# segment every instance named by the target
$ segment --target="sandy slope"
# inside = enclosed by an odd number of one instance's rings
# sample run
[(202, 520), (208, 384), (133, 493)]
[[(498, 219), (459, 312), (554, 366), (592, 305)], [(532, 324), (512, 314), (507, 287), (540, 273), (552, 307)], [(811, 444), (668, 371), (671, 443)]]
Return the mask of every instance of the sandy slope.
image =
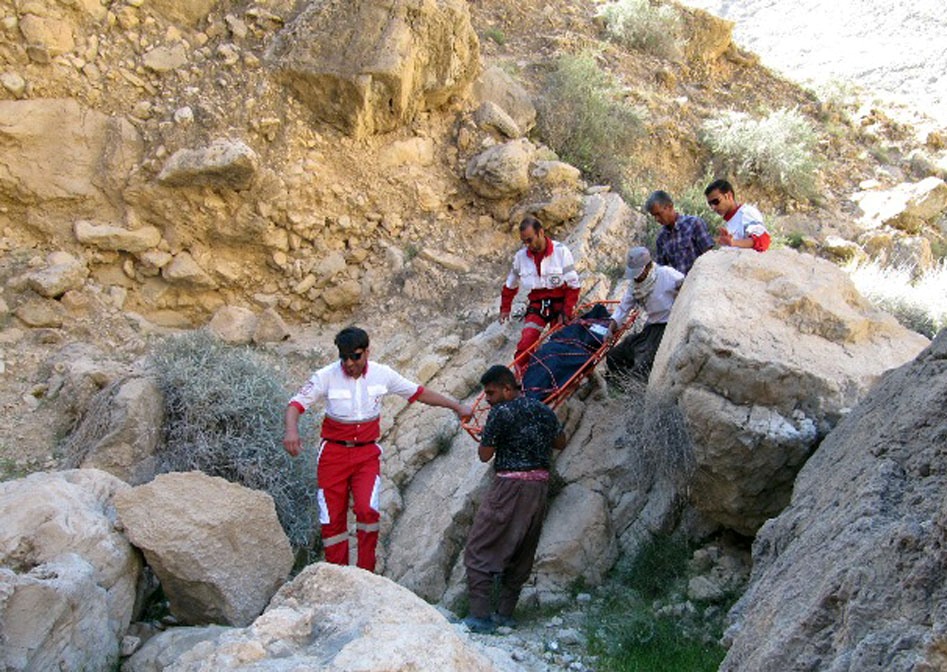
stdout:
[(892, 0), (844, 0), (832, 2), (821, 0), (685, 0), (684, 4), (701, 8), (736, 22), (734, 33), (737, 43), (760, 55), (764, 64), (798, 81), (851, 81), (880, 97), (914, 108), (930, 116), (942, 127), (947, 127), (947, 14), (944, 0), (914, 0), (907, 2)]

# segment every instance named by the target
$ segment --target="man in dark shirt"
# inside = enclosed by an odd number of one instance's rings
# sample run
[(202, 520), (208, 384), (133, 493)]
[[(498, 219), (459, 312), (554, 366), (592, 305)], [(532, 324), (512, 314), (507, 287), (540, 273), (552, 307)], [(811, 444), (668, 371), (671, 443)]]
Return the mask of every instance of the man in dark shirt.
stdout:
[(645, 209), (662, 227), (655, 241), (656, 252), (654, 260), (659, 265), (672, 267), (685, 275), (689, 272), (698, 256), (713, 248), (714, 242), (708, 231), (707, 224), (698, 216), (678, 214), (670, 196), (666, 191), (657, 190), (650, 195), (645, 204)]
[[(496, 365), (487, 370), (481, 378), (485, 397), (491, 408), (482, 432), (478, 453), (482, 462), (494, 459), (495, 477), (477, 512), (469, 534), (465, 553), (469, 598), (469, 616), (463, 621), (474, 632), (489, 633), (499, 625), (513, 625), (512, 615), (523, 585), (530, 574), (544, 519), (552, 450), (564, 448), (565, 440), (555, 413), (539, 401), (523, 395), (512, 371), (504, 366)], [(491, 616), (491, 593), (497, 576), (500, 586), (496, 612)]]

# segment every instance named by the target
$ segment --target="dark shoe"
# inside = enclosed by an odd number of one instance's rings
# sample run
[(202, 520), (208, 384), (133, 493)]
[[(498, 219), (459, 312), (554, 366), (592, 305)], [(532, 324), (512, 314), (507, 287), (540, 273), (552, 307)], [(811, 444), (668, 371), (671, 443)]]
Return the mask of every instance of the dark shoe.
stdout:
[(511, 615), (504, 615), (496, 612), (491, 615), (491, 619), (494, 624), (499, 627), (505, 627), (514, 628), (518, 625), (516, 619)]
[(462, 622), (471, 632), (481, 634), (492, 634), (496, 629), (497, 625), (491, 618), (481, 618), (473, 616), (467, 616)]

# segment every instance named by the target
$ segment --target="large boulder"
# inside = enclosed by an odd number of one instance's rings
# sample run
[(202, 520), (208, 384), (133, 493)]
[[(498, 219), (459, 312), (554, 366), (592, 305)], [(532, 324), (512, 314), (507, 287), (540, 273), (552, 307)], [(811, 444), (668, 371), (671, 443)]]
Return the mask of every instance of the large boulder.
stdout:
[(193, 624), (217, 623), (245, 626), (258, 616), (292, 569), (293, 556), (288, 539), (280, 526), (272, 498), (267, 494), (198, 472), (162, 474), (151, 482), (123, 492), (114, 500), (121, 522), (130, 541), (142, 550), (148, 563), (160, 581), (173, 613), (181, 622)]
[(157, 470), (156, 451), (162, 437), (165, 412), (164, 398), (156, 380), (146, 376), (133, 375), (113, 382), (95, 396), (79, 425), (66, 442), (66, 454), (81, 467), (101, 469), (132, 485), (138, 485), (152, 480)]
[[(177, 672), (196, 672), (209, 669), (233, 669), (235, 659), (245, 666), (260, 670), (316, 669), (334, 672), (357, 670), (364, 672), (386, 672), (392, 670), (450, 670), (454, 672), (488, 672), (499, 668), (457, 632), (438, 611), (410, 592), (387, 579), (356, 568), (317, 563), (308, 567), (275, 595), (265, 613), (245, 629), (192, 628), (171, 630), (153, 638), (124, 665), (125, 672), (155, 672), (172, 667)], [(499, 669), (516, 669), (508, 659), (509, 665)]]
[(823, 437), (863, 398), (881, 374), (913, 357), (927, 345), (927, 339), (900, 326), (892, 317), (874, 308), (858, 294), (849, 278), (831, 263), (786, 248), (762, 254), (730, 249), (703, 254), (692, 269), (676, 302), (655, 361), (649, 390), (679, 405), (692, 438), (696, 470), (692, 493), (695, 506), (715, 522), (749, 536), (788, 504), (796, 473)]
[(733, 641), (721, 670), (857, 670), (861, 672), (900, 672), (947, 669), (947, 543), (947, 470), (944, 465), (947, 437), (947, 332), (943, 332), (912, 362), (885, 375), (875, 389), (830, 434), (800, 472), (789, 508), (761, 529), (753, 546), (754, 564), (750, 587), (730, 614), (735, 621), (727, 635)]
[(82, 106), (72, 99), (38, 99), (20, 101), (0, 100), (0, 142), (5, 147), (0, 156), (0, 201), (13, 203), (19, 208), (26, 207), (25, 224), (50, 238), (62, 241), (71, 239), (73, 223), (77, 217), (121, 217), (121, 193), (131, 172), (141, 161), (143, 150), (141, 137), (132, 125), (122, 117), (110, 117)]
[(22, 479), (0, 483), (0, 627), (0, 668), (7, 670), (57, 670), (72, 671), (113, 669), (119, 657), (120, 643), (132, 618), (141, 563), (139, 556), (116, 527), (113, 498), (130, 487), (116, 478), (98, 470), (76, 470), (52, 473), (37, 473)]
[(536, 152), (535, 146), (527, 140), (521, 139), (490, 147), (469, 160), (465, 172), (465, 177), (475, 192), (485, 198), (495, 199), (510, 198), (523, 194), (529, 187), (529, 168)]
[(916, 233), (933, 224), (947, 209), (947, 185), (942, 179), (932, 176), (915, 183), (902, 183), (889, 190), (867, 190), (854, 194), (852, 198), (858, 205), (861, 211), (858, 221), (859, 225), (867, 230), (886, 226), (912, 233)]
[(319, 119), (357, 137), (393, 130), (410, 122), (418, 112), (439, 107), (468, 87), (479, 69), (479, 43), (471, 24), (467, 3), (462, 0), (327, 0), (310, 4), (278, 34), (266, 56), (278, 79), (290, 88)]

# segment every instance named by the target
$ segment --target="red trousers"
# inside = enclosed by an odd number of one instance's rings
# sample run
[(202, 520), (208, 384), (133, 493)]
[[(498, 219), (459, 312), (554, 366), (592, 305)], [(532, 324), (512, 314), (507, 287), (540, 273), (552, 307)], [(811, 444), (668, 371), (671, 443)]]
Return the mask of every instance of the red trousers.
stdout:
[(534, 313), (527, 313), (524, 319), (524, 324), (522, 328), (520, 339), (516, 347), (514, 358), (515, 359), (523, 352), (529, 349), (540, 337), (545, 328), (552, 320), (558, 318), (558, 313), (548, 321)]
[(350, 493), (354, 501), (357, 537), (357, 567), (374, 572), (379, 526), (378, 500), (380, 485), (380, 449), (376, 444), (352, 447), (346, 447), (327, 441), (321, 447), (318, 462), (318, 499), (322, 537), (326, 561), (334, 564), (349, 565), (349, 534), (347, 520)]

